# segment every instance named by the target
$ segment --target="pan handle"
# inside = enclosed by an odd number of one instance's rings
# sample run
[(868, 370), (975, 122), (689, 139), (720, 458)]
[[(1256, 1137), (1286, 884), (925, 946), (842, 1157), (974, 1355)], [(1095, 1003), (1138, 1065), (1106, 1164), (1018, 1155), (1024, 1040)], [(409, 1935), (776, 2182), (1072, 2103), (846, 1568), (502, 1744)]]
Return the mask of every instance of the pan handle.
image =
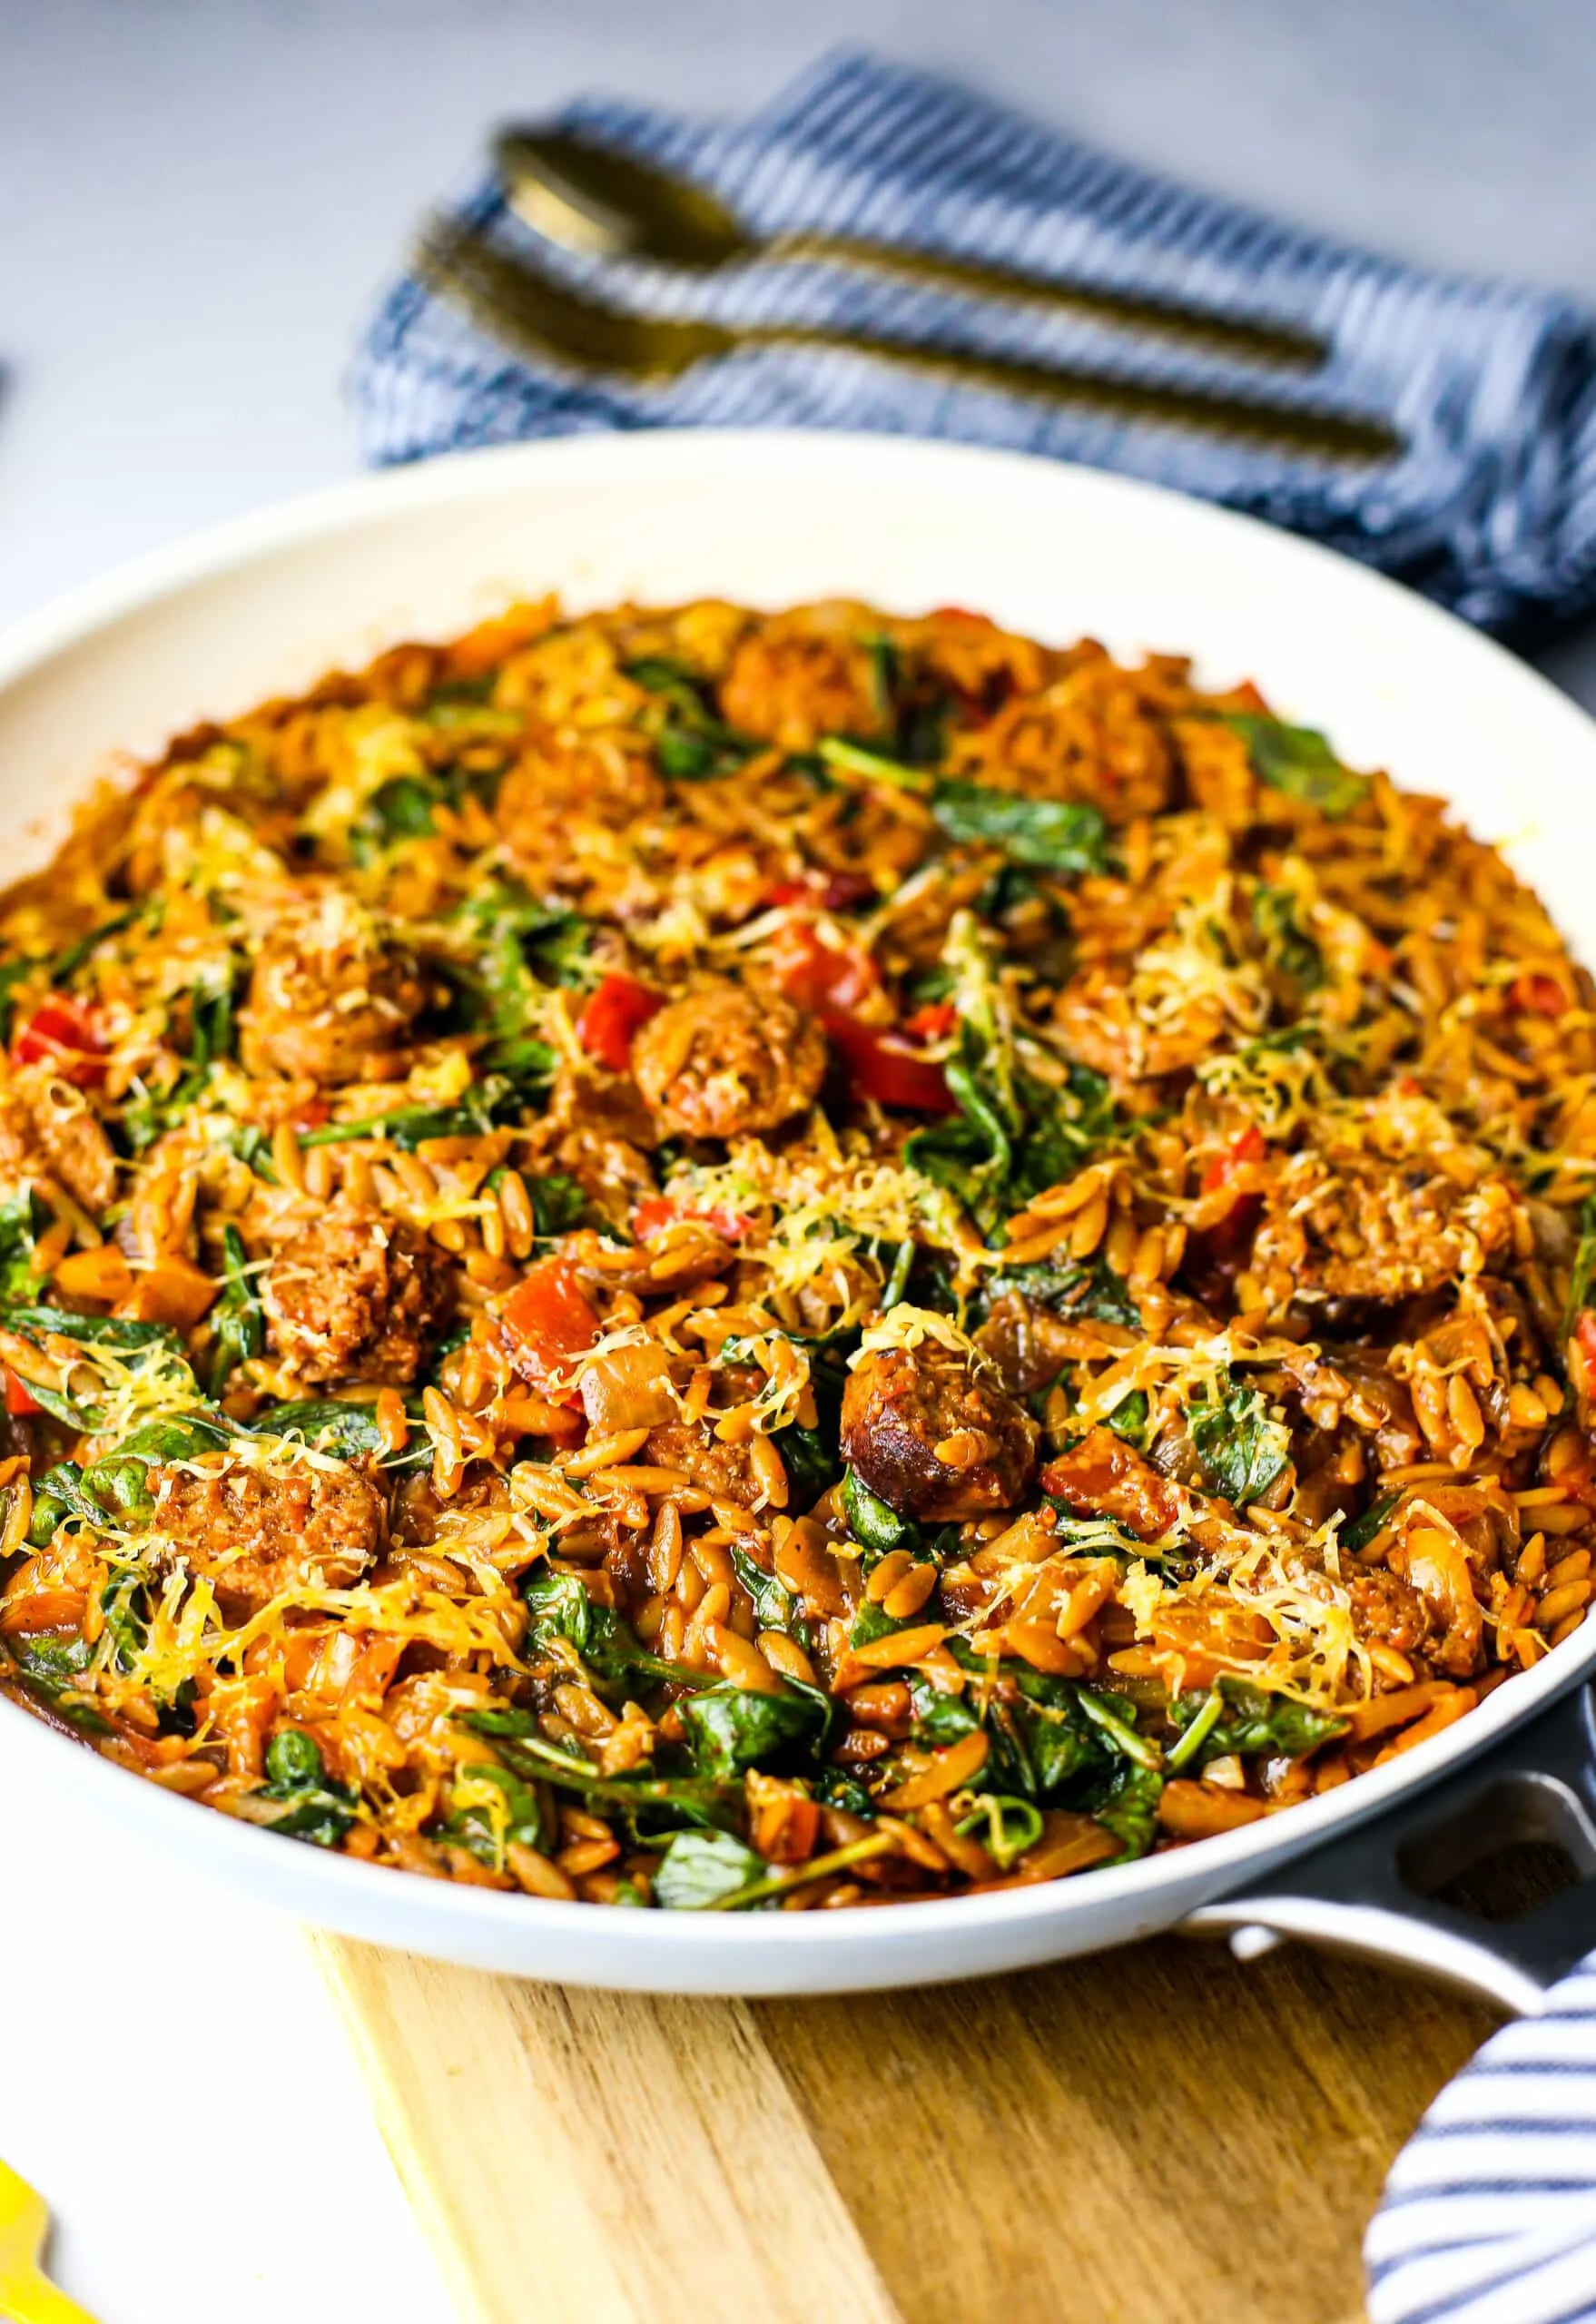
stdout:
[[(1486, 1998), (1513, 2014), (1534, 2015), (1543, 2008), (1549, 1990), (1596, 1945), (1596, 1694), (1582, 1683), (1444, 1782), (1292, 1860), (1283, 1869), (1196, 1911), (1181, 1925), (1190, 1934), (1226, 1935), (1237, 1958), (1254, 1959), (1288, 1935), (1407, 1969)], [(1441, 1902), (1433, 1892), (1508, 1846), (1548, 1842), (1564, 1851), (1577, 1875), (1574, 1884), (1516, 1919), (1490, 1921)]]

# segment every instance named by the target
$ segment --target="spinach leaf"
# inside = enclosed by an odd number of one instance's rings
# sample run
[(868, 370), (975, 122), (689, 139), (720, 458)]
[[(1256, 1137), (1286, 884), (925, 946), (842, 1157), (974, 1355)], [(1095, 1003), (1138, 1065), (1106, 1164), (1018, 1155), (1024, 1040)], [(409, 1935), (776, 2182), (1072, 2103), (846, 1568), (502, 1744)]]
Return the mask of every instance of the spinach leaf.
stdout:
[(1157, 1835), (1157, 1811), (1166, 1778), (1161, 1771), (1128, 1761), (1122, 1763), (1104, 1790), (1087, 1810), (1121, 1843), (1121, 1854), (1110, 1861), (1123, 1864), (1147, 1854)]
[(844, 737), (830, 735), (818, 742), (814, 754), (823, 764), (918, 794), (933, 795), (938, 787), (934, 776), (923, 767), (909, 764), (886, 753)]
[(49, 1694), (71, 1688), (87, 1670), (94, 1650), (82, 1637), (62, 1638), (44, 1633), (32, 1634), (22, 1633), (6, 1641), (10, 1655), (21, 1675)]
[(1596, 1273), (1596, 1193), (1585, 1196), (1581, 1212), (1580, 1232), (1571, 1269), (1569, 1293), (1562, 1321), (1561, 1336), (1566, 1341), (1571, 1334), (1581, 1312), (1589, 1305), (1592, 1275)]
[(872, 1818), (876, 1812), (875, 1804), (867, 1787), (854, 1776), (839, 1767), (828, 1766), (821, 1768), (809, 1782), (813, 1797), (827, 1805), (863, 1818)]
[(982, 1792), (977, 1795), (973, 1809), (955, 1827), (961, 1834), (978, 1835), (1000, 1870), (1006, 1871), (1043, 1835), (1043, 1818), (1029, 1799)]
[[(113, 1643), (113, 1667), (121, 1673), (131, 1671), (137, 1655), (147, 1642), (149, 1625), (145, 1609), (145, 1594), (141, 1579), (135, 1574), (125, 1574), (108, 1582), (101, 1593), (100, 1602), (104, 1630)], [(180, 1682), (180, 1692), (192, 1682)]]
[(535, 1566), (521, 1588), (530, 1616), (527, 1645), (547, 1657), (556, 1640), (566, 1642), (601, 1679), (620, 1680), (635, 1676), (690, 1685), (705, 1683), (701, 1673), (666, 1661), (646, 1650), (617, 1611), (596, 1601), (577, 1574), (556, 1572), (545, 1563)]
[[(1217, 1694), (1221, 1709), (1207, 1726), (1200, 1747), (1200, 1758), (1266, 1752), (1299, 1757), (1347, 1732), (1347, 1721), (1244, 1680), (1225, 1677), (1210, 1693), (1193, 1692), (1172, 1699), (1168, 1717), (1185, 1734), (1208, 1714), (1208, 1708)], [(1178, 1742), (1170, 1753), (1170, 1764), (1177, 1764)]]
[(767, 1870), (764, 1859), (727, 1832), (717, 1831), (683, 1831), (673, 1837), (653, 1881), (656, 1902), (667, 1910), (697, 1909), (719, 1902), (761, 1878)]
[(1371, 1544), (1402, 1502), (1401, 1492), (1393, 1491), (1377, 1496), (1364, 1512), (1342, 1530), (1339, 1538), (1341, 1547), (1355, 1552), (1363, 1551)]
[(750, 1595), (760, 1627), (794, 1637), (801, 1644), (806, 1640), (807, 1626), (798, 1618), (796, 1596), (773, 1573), (767, 1573), (747, 1552), (734, 1545), (730, 1552), (737, 1578)]
[(91, 1661), (93, 1651), (81, 1638), (64, 1640), (40, 1636), (20, 1636), (0, 1641), (0, 1672), (8, 1669), (27, 1693), (32, 1694), (84, 1735), (96, 1738), (107, 1737), (114, 1730), (92, 1702), (72, 1699)]
[(360, 1798), (351, 1787), (326, 1777), (321, 1753), (314, 1739), (302, 1730), (285, 1728), (274, 1736), (265, 1753), (266, 1783), (253, 1796), (283, 1804), (283, 1813), (270, 1819), (269, 1829), (320, 1847), (336, 1847), (350, 1827)]
[(1024, 1068), (1016, 1054), (1015, 1035), (990, 945), (968, 912), (954, 917), (944, 951), (944, 962), (954, 973), (959, 1015), (957, 1043), (944, 1071), (959, 1115), (914, 1132), (905, 1143), (904, 1159), (952, 1193), (989, 1239), (1005, 1216), (1044, 1188), (1069, 1177), (1100, 1146), (1117, 1134), (1119, 1123), (1106, 1078), (1084, 1067), (1069, 1066), (1059, 1083), (1043, 1082)]
[(559, 1173), (527, 1181), (533, 1213), (536, 1234), (541, 1237), (557, 1236), (578, 1225), (587, 1207), (586, 1197), (578, 1182)]
[(734, 773), (764, 746), (740, 734), (721, 719), (709, 698), (707, 689), (685, 665), (665, 656), (645, 656), (625, 665), (625, 674), (664, 704), (665, 715), (655, 733), (655, 753), (662, 773), (675, 781), (701, 781)]
[(1320, 810), (1329, 820), (1339, 820), (1354, 811), (1369, 793), (1369, 779), (1342, 765), (1323, 734), (1315, 729), (1293, 725), (1259, 713), (1223, 713), (1224, 722), (1244, 740), (1256, 774), (1263, 783)]
[(547, 988), (586, 982), (593, 928), (584, 916), (537, 901), (509, 884), (489, 884), (461, 905), (456, 913), (470, 938), (470, 958), (441, 960), (438, 964), (455, 989), (456, 1000), (448, 1020), (450, 1029), (487, 1029), (498, 1038), (499, 1049), (488, 1051), (487, 1062), (508, 1072), (506, 1046), (525, 1035)]
[(940, 778), (917, 766), (844, 738), (828, 736), (817, 745), (818, 756), (828, 765), (927, 797), (933, 818), (947, 836), (956, 842), (1000, 847), (1013, 863), (1072, 875), (1106, 870), (1108, 826), (1099, 810), (1087, 803), (1037, 799), (951, 777)]
[(39, 1287), (32, 1262), (36, 1241), (51, 1221), (46, 1206), (30, 1187), (0, 1206), (0, 1305), (25, 1300)]
[(348, 1462), (369, 1457), (392, 1472), (420, 1471), (431, 1466), (432, 1448), (425, 1429), (421, 1400), (414, 1396), (405, 1398), (406, 1412), (412, 1429), (405, 1450), (397, 1455), (388, 1452), (385, 1435), (376, 1421), (374, 1407), (334, 1399), (308, 1399), (266, 1407), (250, 1423), (251, 1433), (300, 1438), (313, 1450)]
[(46, 1547), (59, 1526), (69, 1515), (96, 1532), (105, 1529), (106, 1513), (100, 1504), (87, 1496), (83, 1488), (83, 1470), (77, 1462), (64, 1462), (52, 1466), (37, 1480), (34, 1491), (34, 1512), (28, 1537), (31, 1547)]
[[(505, 1846), (512, 1841), (546, 1853), (553, 1835), (547, 1833), (535, 1789), (509, 1770), (488, 1761), (462, 1765), (456, 1769), (448, 1812), (438, 1837), (464, 1848), (489, 1868), (501, 1868)], [(485, 1786), (499, 1795), (499, 1813), (479, 1796)]]
[(197, 1411), (149, 1423), (134, 1431), (113, 1450), (95, 1460), (82, 1474), (83, 1492), (107, 1516), (119, 1521), (137, 1518), (153, 1505), (147, 1482), (148, 1468), (161, 1462), (192, 1460), (204, 1452), (222, 1448), (231, 1441), (229, 1428)]
[(1270, 1419), (1262, 1393), (1222, 1372), (1216, 1382), (1217, 1395), (1188, 1405), (1188, 1420), (1192, 1446), (1210, 1484), (1240, 1509), (1259, 1499), (1286, 1467), (1289, 1458), (1289, 1437), (1283, 1424)]
[(952, 779), (939, 781), (931, 796), (931, 813), (944, 832), (956, 842), (1000, 846), (1013, 862), (1032, 868), (1075, 875), (1106, 871), (1108, 826), (1101, 812), (1090, 804), (1035, 798)]
[(373, 822), (382, 842), (429, 835), (434, 829), (434, 810), (445, 796), (442, 784), (424, 775), (404, 774), (389, 779), (371, 797), (364, 819)]
[(1162, 1764), (1159, 1748), (1138, 1730), (1134, 1710), (1118, 1699), (1076, 1682), (1041, 1673), (1020, 1662), (984, 1663), (955, 1643), (955, 1658), (991, 1679), (978, 1699), (984, 1706), (979, 1714), (968, 1698), (942, 1694), (921, 1678), (910, 1681), (918, 1745), (943, 1747), (984, 1724), (992, 1745), (983, 1776), (993, 1789), (1033, 1800), (1085, 1807), (1084, 1788), (1110, 1787), (1121, 1763), (1152, 1772)]
[(1288, 889), (1260, 885), (1254, 895), (1252, 916), (1269, 965), (1305, 992), (1315, 989), (1324, 982), (1324, 960), (1318, 946), (1297, 919), (1298, 901)]
[(1140, 1329), (1140, 1312), (1125, 1282), (1100, 1255), (1089, 1263), (1032, 1263), (996, 1274), (990, 1279), (990, 1296), (1013, 1293), (1061, 1316), (1106, 1322), (1134, 1330)]
[(788, 1477), (791, 1506), (795, 1510), (810, 1507), (837, 1479), (842, 1466), (834, 1434), (790, 1423), (771, 1438), (782, 1458)]
[[(444, 1108), (406, 1108), (380, 1116), (324, 1124), (300, 1134), (300, 1146), (307, 1148), (376, 1137), (385, 1137), (404, 1152), (414, 1152), (422, 1142), (438, 1137), (480, 1136), (492, 1127), (496, 1100), (506, 1093), (491, 1091), (486, 1081), (460, 1106)], [(549, 1049), (550, 1068), (553, 1071), (553, 1052)]]
[(1149, 1400), (1146, 1391), (1136, 1390), (1124, 1396), (1106, 1416), (1106, 1425), (1116, 1434), (1139, 1450), (1147, 1450), (1150, 1413)]
[(682, 1701), (679, 1713), (693, 1739), (698, 1762), (712, 1777), (729, 1777), (744, 1768), (754, 1766), (788, 1747), (814, 1742), (827, 1719), (825, 1698), (813, 1695), (754, 1692), (723, 1684), (708, 1688)]
[[(4, 1320), (19, 1334), (36, 1342), (54, 1334), (79, 1347), (86, 1365), (96, 1370), (95, 1356), (103, 1351), (113, 1368), (163, 1372), (173, 1402), (186, 1390), (192, 1402), (201, 1402), (200, 1389), (184, 1357), (179, 1335), (168, 1326), (113, 1317), (90, 1316), (54, 1307), (25, 1305), (8, 1309)], [(46, 1412), (78, 1430), (103, 1427), (106, 1418), (104, 1408), (97, 1403), (79, 1402), (61, 1391), (32, 1381), (29, 1391)]]
[(173, 1086), (162, 1096), (137, 1084), (123, 1106), (121, 1117), (122, 1133), (135, 1153), (141, 1152), (176, 1124), (204, 1093), (212, 1063), (230, 1058), (235, 1042), (234, 994), (240, 973), (239, 959), (232, 954), (220, 972), (209, 972), (192, 987), (189, 1036), (183, 1070)]
[(947, 753), (947, 732), (953, 708), (952, 697), (941, 686), (933, 672), (907, 664), (892, 640), (882, 635), (869, 643), (881, 729), (889, 736), (895, 759), (911, 766), (935, 766)]
[(220, 1395), (232, 1372), (243, 1361), (260, 1356), (265, 1349), (264, 1310), (247, 1268), (247, 1254), (238, 1227), (230, 1223), (223, 1229), (224, 1285), (210, 1316), (217, 1338), (210, 1388), (213, 1396)]
[(146, 907), (141, 902), (130, 906), (94, 927), (60, 950), (48, 967), (48, 979), (52, 988), (59, 990), (69, 987), (76, 973), (104, 940), (120, 932), (143, 916)]
[(0, 970), (0, 1046), (8, 1046), (11, 1039), (17, 990), (38, 974), (47, 973), (44, 963), (37, 960), (25, 958), (6, 962)]
[(842, 1500), (852, 1533), (865, 1550), (880, 1554), (900, 1547), (912, 1549), (920, 1544), (921, 1530), (914, 1520), (901, 1515), (868, 1486), (852, 1468), (844, 1470)]
[(490, 1738), (499, 1757), (527, 1782), (544, 1781), (627, 1811), (665, 1811), (695, 1825), (714, 1825), (733, 1812), (742, 1797), (743, 1787), (706, 1777), (631, 1773), (606, 1777), (582, 1757), (546, 1741), (529, 1713), (514, 1710), (485, 1710), (463, 1715), (458, 1723), (476, 1733)]

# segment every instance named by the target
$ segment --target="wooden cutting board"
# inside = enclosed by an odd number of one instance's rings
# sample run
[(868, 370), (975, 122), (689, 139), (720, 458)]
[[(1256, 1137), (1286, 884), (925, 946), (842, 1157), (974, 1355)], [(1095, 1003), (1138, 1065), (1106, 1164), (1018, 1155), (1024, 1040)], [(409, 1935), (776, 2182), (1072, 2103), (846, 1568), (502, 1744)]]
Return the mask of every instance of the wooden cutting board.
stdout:
[(316, 1954), (348, 2017), (397, 2166), (470, 2324), (1351, 2324), (1362, 2315), (1359, 2244), (1387, 2167), (1426, 2104), (1493, 2027), (1488, 2010), (1370, 1969), (1286, 1947), (1244, 1968), (1220, 1945), (1173, 1938), (1005, 1979), (892, 1994), (776, 2003), (657, 2000), (527, 1984), (318, 1936)]

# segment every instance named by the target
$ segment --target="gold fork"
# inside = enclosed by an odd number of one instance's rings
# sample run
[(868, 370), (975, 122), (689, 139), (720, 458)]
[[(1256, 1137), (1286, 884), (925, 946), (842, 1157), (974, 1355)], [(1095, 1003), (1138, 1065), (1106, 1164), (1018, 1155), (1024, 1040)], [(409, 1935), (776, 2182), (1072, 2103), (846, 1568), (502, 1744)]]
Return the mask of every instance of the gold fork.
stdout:
[(44, 2199), (21, 2177), (0, 2162), (0, 2315), (11, 2324), (96, 2324), (87, 2311), (52, 2284), (41, 2270), (40, 2258), (49, 2230), (49, 2212)]
[(439, 221), (422, 232), (412, 261), (420, 276), (492, 331), (538, 361), (646, 382), (672, 381), (704, 363), (751, 347), (795, 346), (853, 352), (949, 385), (971, 385), (1138, 422), (1187, 428), (1236, 441), (1281, 448), (1323, 459), (1360, 465), (1390, 460), (1404, 448), (1401, 437), (1379, 419), (1271, 400), (1264, 396), (1148, 383), (1108, 371), (907, 343), (881, 335), (776, 322), (734, 328), (707, 320), (662, 318), (621, 310), (560, 284), (469, 227)]

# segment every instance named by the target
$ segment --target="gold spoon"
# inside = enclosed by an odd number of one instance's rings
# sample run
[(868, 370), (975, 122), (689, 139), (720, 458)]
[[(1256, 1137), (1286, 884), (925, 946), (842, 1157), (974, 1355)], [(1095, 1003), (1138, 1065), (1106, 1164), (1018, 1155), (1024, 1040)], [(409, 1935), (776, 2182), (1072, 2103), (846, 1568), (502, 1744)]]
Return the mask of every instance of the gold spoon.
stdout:
[(43, 2273), (39, 2262), (49, 2228), (49, 2213), (43, 2198), (13, 2171), (0, 2162), (0, 2315), (13, 2324), (95, 2324), (90, 2314), (51, 2283)]
[(1404, 449), (1402, 438), (1380, 419), (1272, 402), (1261, 397), (1150, 384), (1109, 372), (913, 344), (874, 334), (772, 323), (734, 329), (709, 321), (651, 317), (604, 304), (558, 283), (474, 230), (441, 222), (422, 233), (412, 260), (421, 276), (494, 331), (536, 359), (647, 382), (668, 381), (744, 348), (801, 346), (856, 352), (950, 385), (970, 385), (1151, 424), (1191, 428), (1235, 441), (1283, 448), (1324, 459), (1361, 464), (1388, 460)]
[(832, 261), (905, 276), (945, 289), (1053, 308), (1238, 357), (1309, 371), (1321, 367), (1329, 350), (1324, 339), (1286, 322), (1227, 317), (1197, 306), (863, 239), (799, 232), (761, 239), (708, 188), (678, 173), (561, 132), (508, 129), (495, 140), (495, 162), (514, 211), (535, 231), (563, 247), (592, 255), (641, 259), (703, 272), (753, 261)]

